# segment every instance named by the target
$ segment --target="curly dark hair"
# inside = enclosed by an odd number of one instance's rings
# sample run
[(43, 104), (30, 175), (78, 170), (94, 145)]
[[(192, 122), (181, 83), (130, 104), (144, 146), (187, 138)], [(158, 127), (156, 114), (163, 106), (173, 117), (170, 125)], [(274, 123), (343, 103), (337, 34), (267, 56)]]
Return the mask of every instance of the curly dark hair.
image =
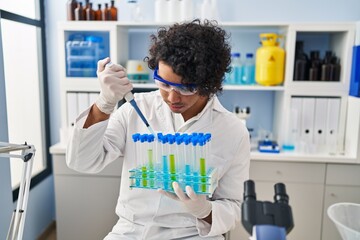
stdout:
[(158, 66), (159, 61), (162, 61), (173, 68), (174, 73), (182, 77), (182, 84), (196, 84), (199, 95), (208, 96), (222, 91), (222, 84), (225, 72), (230, 72), (231, 54), (231, 48), (228, 41), (230, 37), (227, 32), (218, 26), (216, 21), (210, 21), (206, 20), (202, 23), (198, 18), (192, 21), (184, 23), (176, 23), (168, 28), (162, 27), (158, 29), (158, 35), (152, 34), (150, 37), (152, 43), (149, 50), (149, 55), (144, 60), (148, 62), (149, 68), (153, 70)]

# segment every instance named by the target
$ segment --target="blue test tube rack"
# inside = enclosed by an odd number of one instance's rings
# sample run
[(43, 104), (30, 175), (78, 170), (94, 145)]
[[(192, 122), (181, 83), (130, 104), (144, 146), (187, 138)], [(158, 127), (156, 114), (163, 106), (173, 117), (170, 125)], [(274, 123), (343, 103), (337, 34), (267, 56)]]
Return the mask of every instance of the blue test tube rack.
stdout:
[(197, 194), (212, 195), (218, 183), (217, 170), (214, 168), (206, 166), (206, 162), (209, 158), (209, 153), (211, 137), (211, 133), (194, 133), (190, 134), (184, 133), (182, 134), (178, 133), (170, 134), (158, 133), (156, 137), (152, 134), (147, 134), (135, 133), (132, 137), (135, 147), (135, 159), (137, 166), (129, 171), (130, 175), (130, 188), (155, 189), (161, 188), (169, 192), (173, 192), (172, 184), (175, 180), (185, 192), (185, 186), (191, 186)]

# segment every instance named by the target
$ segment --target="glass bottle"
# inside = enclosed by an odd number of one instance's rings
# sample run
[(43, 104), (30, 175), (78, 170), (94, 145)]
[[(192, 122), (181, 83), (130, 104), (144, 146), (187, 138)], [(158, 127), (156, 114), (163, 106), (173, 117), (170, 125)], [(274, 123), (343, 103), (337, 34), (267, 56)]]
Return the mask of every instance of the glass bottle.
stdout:
[(296, 41), (295, 59), (294, 74), (294, 80), (297, 81), (297, 80), (301, 81), (308, 80), (308, 75), (307, 77), (308, 69), (308, 58), (306, 54), (304, 53), (303, 48), (303, 42), (301, 41)]
[(84, 20), (84, 14), (83, 9), (82, 2), (79, 2), (77, 8), (75, 10), (75, 20), (79, 21)]
[(102, 20), (106, 21), (109, 20), (110, 11), (108, 7), (108, 3), (105, 3), (105, 6), (102, 12)]
[(109, 12), (110, 10), (109, 15), (109, 20), (113, 21), (117, 21), (117, 8), (116, 8), (114, 3), (116, 2), (113, 0), (111, 2), (111, 6)]
[(255, 84), (255, 62), (252, 53), (247, 53), (246, 56), (246, 58), (244, 62), (242, 74), (242, 78), (241, 84), (245, 84), (250, 85)]
[(84, 15), (84, 20), (87, 20), (87, 9), (89, 9), (90, 5), (90, 4), (89, 0), (85, 0), (85, 6), (83, 7)]
[(90, 21), (95, 20), (95, 12), (92, 7), (93, 4), (91, 3), (89, 3), (89, 6), (86, 10), (86, 20)]
[(310, 54), (310, 63), (309, 76), (309, 80), (312, 81), (318, 81), (322, 78), (320, 77), (321, 71), (320, 69), (321, 65), (321, 61), (319, 57), (320, 54), (319, 51), (311, 51)]
[(78, 4), (79, 3), (75, 0), (69, 0), (67, 3), (67, 20), (72, 21), (76, 20), (75, 19), (75, 9), (77, 8)]
[(102, 19), (102, 15), (101, 4), (98, 4), (98, 11), (97, 9), (94, 13), (94, 19), (98, 21), (101, 21)]

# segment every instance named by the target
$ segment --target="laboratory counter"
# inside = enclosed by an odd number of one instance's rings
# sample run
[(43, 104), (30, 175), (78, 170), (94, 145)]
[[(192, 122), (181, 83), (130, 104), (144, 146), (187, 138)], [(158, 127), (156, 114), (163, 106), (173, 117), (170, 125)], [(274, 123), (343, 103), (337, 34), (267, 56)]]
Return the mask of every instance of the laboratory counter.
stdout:
[[(272, 201), (274, 194), (274, 185), (279, 182), (285, 183), (293, 213), (295, 226), (288, 236), (288, 240), (316, 239), (329, 240), (336, 240), (341, 238), (333, 224), (327, 216), (327, 208), (337, 202), (351, 202), (360, 203), (360, 160), (353, 157), (330, 155), (308, 155), (292, 153), (284, 153), (276, 154), (251, 152), (250, 178), (256, 182), (256, 191), (258, 199)], [(55, 187), (57, 239), (102, 239), (111, 229), (118, 219), (115, 212), (120, 186), (122, 163), (121, 159), (113, 162), (98, 174), (87, 174), (79, 173), (68, 168), (65, 161), (66, 146), (59, 143), (50, 148), (52, 158)], [(239, 222), (235, 229), (227, 234), (227, 240), (245, 239), (249, 237)]]

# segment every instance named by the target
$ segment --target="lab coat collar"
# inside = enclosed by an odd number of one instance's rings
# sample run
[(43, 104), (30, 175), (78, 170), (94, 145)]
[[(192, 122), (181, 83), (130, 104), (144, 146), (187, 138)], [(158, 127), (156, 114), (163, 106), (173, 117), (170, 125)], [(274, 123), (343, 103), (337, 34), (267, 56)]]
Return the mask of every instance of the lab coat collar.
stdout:
[[(202, 111), (198, 114), (184, 123), (185, 125), (193, 123), (192, 124), (187, 131), (195, 132), (207, 127), (212, 123), (212, 115), (213, 111), (221, 112), (225, 112), (227, 111), (221, 104), (217, 96), (213, 95), (209, 100)], [(164, 101), (162, 100), (158, 106), (156, 111), (163, 112), (160, 116), (161, 119), (164, 124), (163, 128), (164, 127), (166, 131), (171, 132), (175, 132), (172, 115), (172, 113), (170, 109)], [(160, 91), (159, 93), (159, 94), (161, 98)]]

